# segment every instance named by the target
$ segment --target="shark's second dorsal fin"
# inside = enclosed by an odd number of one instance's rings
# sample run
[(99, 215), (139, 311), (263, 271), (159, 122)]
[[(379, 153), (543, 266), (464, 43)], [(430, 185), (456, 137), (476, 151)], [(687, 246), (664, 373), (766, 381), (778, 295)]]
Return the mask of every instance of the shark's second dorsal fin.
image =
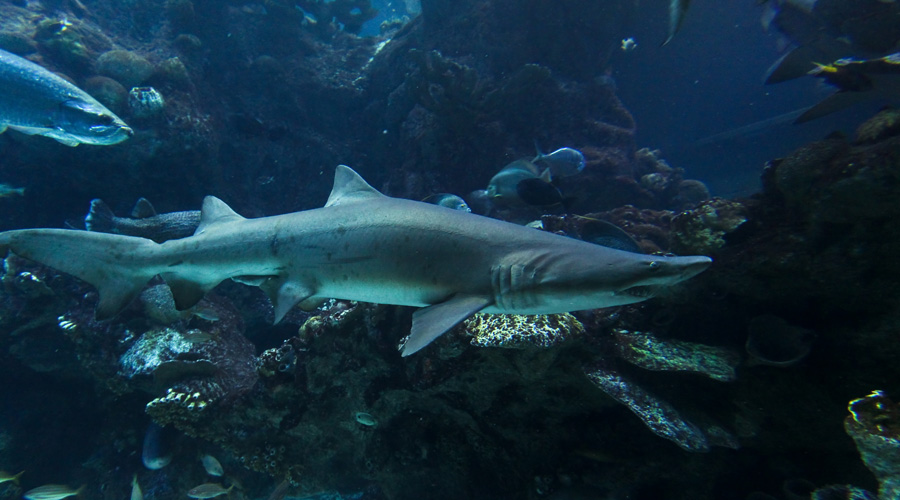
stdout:
[(335, 176), (333, 188), (325, 207), (356, 202), (385, 196), (370, 185), (357, 173), (349, 167), (344, 165), (338, 165), (335, 172)]
[(243, 220), (245, 219), (231, 209), (225, 202), (213, 196), (207, 196), (204, 199), (201, 211), (201, 221), (194, 234), (195, 236), (203, 233), (212, 226), (233, 221)]

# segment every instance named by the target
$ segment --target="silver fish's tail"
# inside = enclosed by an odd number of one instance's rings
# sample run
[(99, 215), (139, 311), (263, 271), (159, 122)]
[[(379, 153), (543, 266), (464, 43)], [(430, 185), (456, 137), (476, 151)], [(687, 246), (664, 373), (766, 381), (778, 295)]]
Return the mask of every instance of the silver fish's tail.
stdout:
[(91, 231), (110, 233), (115, 232), (114, 213), (107, 204), (100, 199), (93, 199), (90, 203), (90, 209), (84, 220), (86, 230)]
[(0, 255), (5, 255), (10, 251), (20, 256), (75, 276), (96, 287), (100, 298), (96, 313), (97, 319), (108, 319), (126, 307), (140, 292), (146, 284), (159, 270), (147, 265), (148, 258), (156, 252), (159, 245), (148, 239), (94, 232), (59, 229), (29, 229), (0, 232)]

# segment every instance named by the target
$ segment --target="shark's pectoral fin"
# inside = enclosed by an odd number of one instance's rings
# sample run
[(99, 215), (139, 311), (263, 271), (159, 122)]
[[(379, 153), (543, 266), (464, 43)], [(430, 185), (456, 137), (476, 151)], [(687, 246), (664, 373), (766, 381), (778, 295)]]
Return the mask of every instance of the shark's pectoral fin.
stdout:
[(260, 286), (269, 297), (273, 304), (274, 308), (274, 323), (278, 324), (292, 308), (299, 303), (315, 295), (315, 291), (313, 287), (302, 283), (285, 278), (276, 277), (272, 277), (265, 282)]
[(170, 288), (175, 302), (176, 309), (180, 311), (186, 310), (192, 307), (198, 303), (208, 291), (215, 287), (220, 282), (208, 283), (201, 283), (182, 278), (173, 273), (163, 273), (162, 276)]
[(493, 299), (489, 296), (457, 294), (446, 301), (417, 310), (413, 315), (411, 332), (402, 348), (401, 355), (406, 357), (420, 350), (444, 333), (473, 314), (492, 304)]

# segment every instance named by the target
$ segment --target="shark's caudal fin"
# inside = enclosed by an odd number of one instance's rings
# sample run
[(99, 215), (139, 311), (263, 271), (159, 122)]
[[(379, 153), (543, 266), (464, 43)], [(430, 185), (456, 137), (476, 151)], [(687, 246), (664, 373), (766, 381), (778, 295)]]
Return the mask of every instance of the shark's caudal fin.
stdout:
[(146, 268), (142, 263), (154, 249), (157, 244), (147, 239), (95, 232), (58, 229), (29, 229), (0, 233), (0, 255), (5, 255), (8, 251), (80, 278), (98, 289), (100, 298), (96, 314), (97, 319), (108, 319), (123, 309), (137, 296), (145, 285), (158, 271)]

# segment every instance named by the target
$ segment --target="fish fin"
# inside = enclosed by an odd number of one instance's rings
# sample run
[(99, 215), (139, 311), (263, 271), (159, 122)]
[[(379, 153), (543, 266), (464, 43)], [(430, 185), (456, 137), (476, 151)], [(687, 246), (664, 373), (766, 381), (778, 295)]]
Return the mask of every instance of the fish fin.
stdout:
[(872, 95), (866, 92), (838, 91), (808, 109), (793, 122), (795, 124), (801, 124), (816, 119), (852, 106), (858, 103), (871, 99)]
[(546, 156), (544, 152), (542, 150), (537, 140), (538, 139), (533, 140), (536, 152), (536, 155), (532, 161), (532, 162), (536, 162), (542, 159), (542, 158)]
[(0, 133), (1, 133), (5, 132), (7, 128), (7, 124), (0, 124)]
[(332, 191), (324, 207), (329, 207), (342, 204), (352, 203), (385, 196), (366, 182), (359, 174), (349, 167), (344, 165), (338, 165), (336, 169), (334, 183)]
[(13, 476), (11, 480), (16, 486), (20, 485), (19, 481), (21, 477), (24, 473), (25, 472), (24, 470), (19, 473)]
[(202, 234), (211, 227), (220, 224), (238, 221), (245, 219), (234, 211), (223, 201), (213, 196), (207, 196), (204, 199), (201, 211), (201, 220), (194, 234), (195, 236)]
[(77, 146), (82, 143), (78, 140), (65, 135), (47, 134), (43, 134), (54, 139), (62, 144), (71, 147)]
[(189, 309), (198, 303), (208, 291), (215, 287), (220, 282), (208, 283), (201, 283), (180, 277), (175, 273), (162, 273), (161, 275), (171, 289), (176, 308), (179, 312)]
[(764, 80), (764, 84), (775, 84), (805, 76), (816, 67), (814, 60), (827, 60), (822, 52), (808, 46), (799, 46), (787, 52), (773, 63), (766, 72)]
[(104, 201), (100, 199), (93, 199), (90, 203), (89, 213), (84, 217), (85, 230), (106, 233), (114, 233), (114, 213)]
[(274, 278), (274, 276), (264, 275), (243, 275), (241, 276), (235, 276), (231, 277), (232, 281), (246, 285), (250, 286), (261, 287), (268, 280)]
[(30, 127), (9, 125), (8, 128), (27, 135), (42, 135), (52, 130), (53, 129), (38, 127)]
[(667, 37), (661, 46), (667, 45), (674, 37), (680, 29), (684, 20), (687, 11), (690, 4), (690, 0), (670, 0), (669, 5), (669, 21)]
[(300, 302), (298, 305), (302, 310), (307, 312), (312, 311), (322, 306), (329, 299), (322, 297), (312, 296)]
[(131, 213), (132, 218), (140, 219), (152, 217), (158, 214), (153, 206), (146, 198), (140, 197), (137, 201)]
[(152, 255), (158, 245), (148, 239), (95, 232), (60, 229), (28, 229), (0, 232), (0, 255), (9, 250), (18, 255), (75, 276), (94, 286), (99, 291), (100, 301), (96, 315), (99, 320), (111, 317), (127, 306), (139, 293), (147, 282), (158, 272), (155, 268), (139, 265), (141, 253), (145, 257)]
[(313, 287), (286, 278), (274, 277), (263, 283), (260, 287), (266, 292), (273, 304), (274, 308), (274, 324), (279, 323), (290, 310), (299, 303), (311, 297), (316, 293)]
[(550, 183), (552, 182), (552, 176), (550, 168), (549, 167), (544, 169), (541, 173), (539, 177), (540, 180), (549, 184)]
[(492, 298), (488, 296), (476, 295), (458, 294), (443, 302), (419, 309), (413, 313), (411, 332), (403, 346), (401, 352), (404, 358), (422, 349), (444, 333), (473, 314), (492, 304)]

